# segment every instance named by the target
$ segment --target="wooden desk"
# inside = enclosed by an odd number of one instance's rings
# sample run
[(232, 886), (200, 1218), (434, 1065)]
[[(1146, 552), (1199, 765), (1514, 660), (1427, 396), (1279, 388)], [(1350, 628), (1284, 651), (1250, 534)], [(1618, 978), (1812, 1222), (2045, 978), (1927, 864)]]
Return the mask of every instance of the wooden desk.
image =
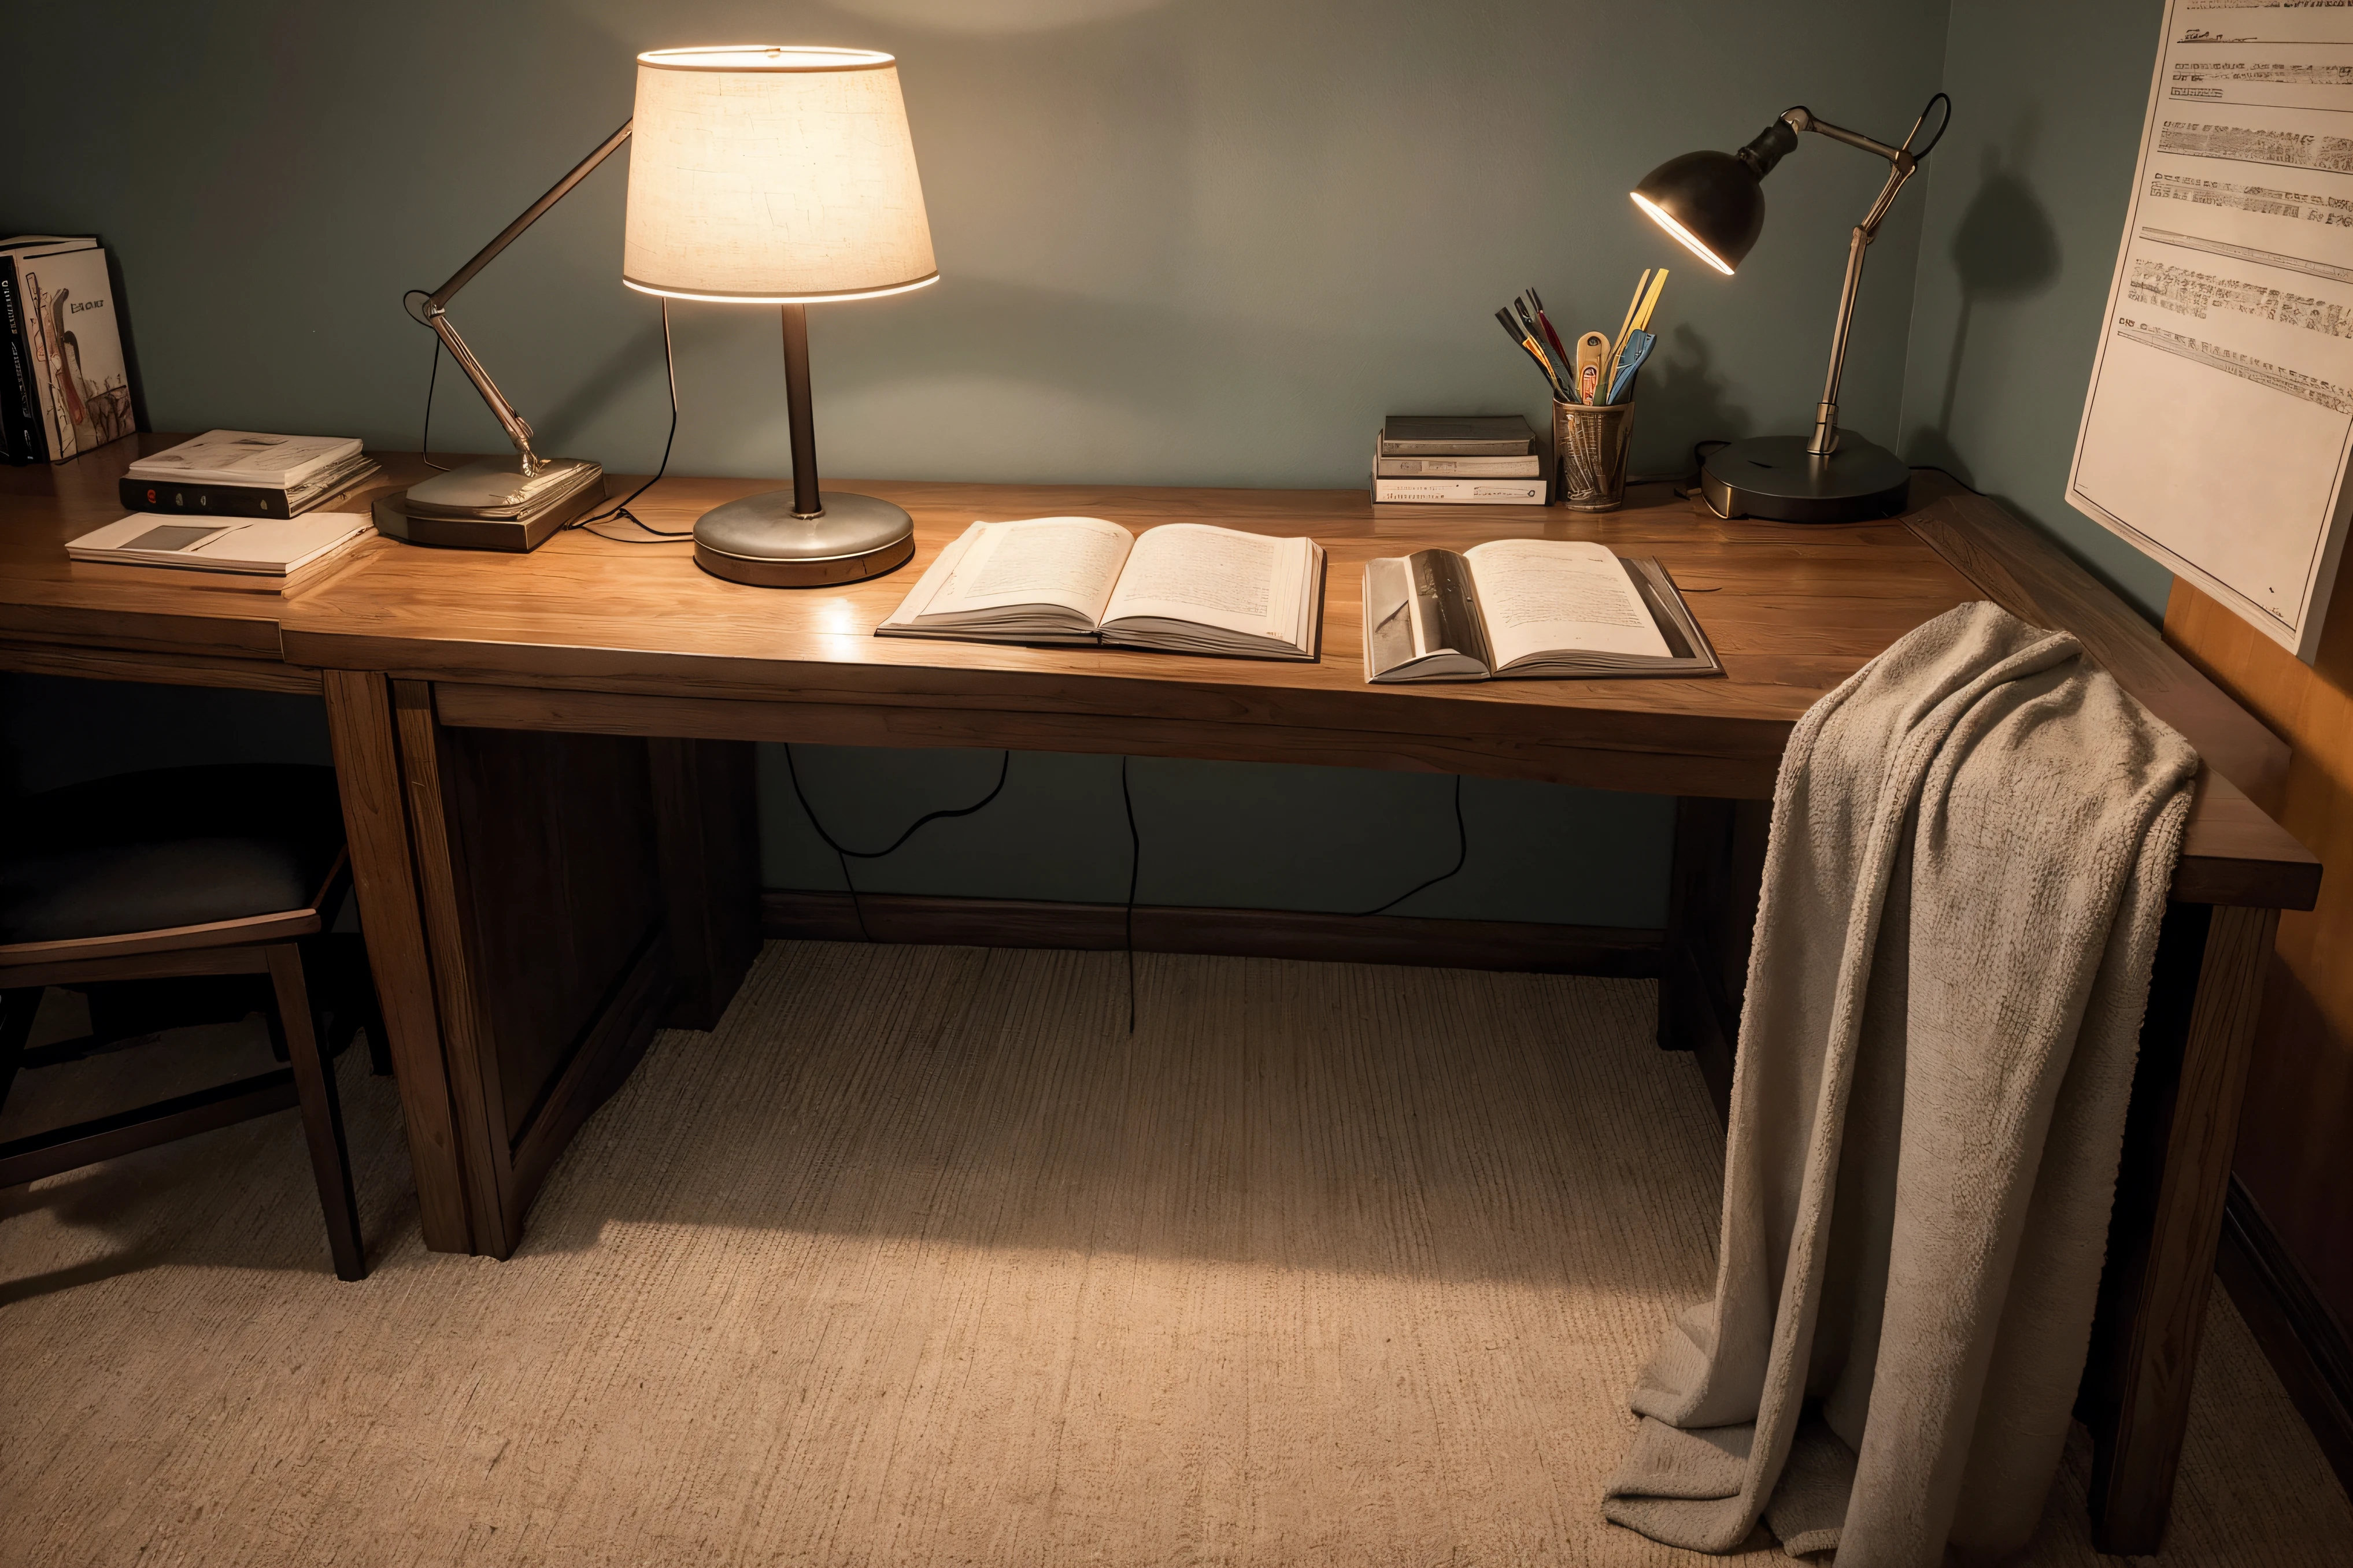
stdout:
[[(574, 1130), (628, 1071), (658, 1022), (715, 1019), (753, 951), (751, 742), (955, 745), (1377, 766), (1525, 778), (1682, 795), (1662, 1043), (1694, 1048), (1721, 1093), (1736, 1026), (1765, 800), (1790, 726), (1815, 700), (1907, 630), (1960, 601), (1990, 596), (2041, 624), (2065, 626), (2207, 758), (2151, 1005), (2084, 1413), (2096, 1436), (2095, 1520), (2106, 1551), (2151, 1550), (2168, 1500), (2212, 1258), (2250, 1026), (2277, 909), (2311, 903), (2318, 867), (2263, 813), (2285, 774), (2285, 748), (2164, 647), (2155, 631), (2027, 528), (1938, 476), (1922, 475), (1906, 519), (1833, 529), (1720, 522), (1658, 487), (1603, 519), (1510, 509), (1372, 510), (1363, 494), (867, 482), (916, 515), (918, 560), (890, 578), (824, 591), (760, 591), (702, 575), (680, 546), (623, 546), (568, 533), (528, 558), (378, 546), (335, 578), (278, 605), (274, 630), (248, 614), (249, 663), (318, 681), (330, 712), (370, 947), (400, 1071), (427, 1245), (504, 1256), (516, 1246), (533, 1194)], [(1078, 512), (1140, 526), (1186, 519), (1318, 538), (1331, 552), (1322, 662), (1303, 666), (1083, 649), (1020, 649), (874, 639), (870, 633), (934, 553), (971, 520)], [(1369, 556), (1509, 535), (1589, 538), (1666, 562), (1727, 663), (1726, 679), (1366, 688), (1359, 672), (1358, 576)], [(118, 660), (109, 616), (190, 615), (180, 590), (153, 607), (57, 577), (55, 552), (83, 479), (66, 475), (58, 500), (10, 502), (0, 605), (12, 667), (166, 679)], [(774, 481), (672, 479), (637, 509), (661, 528)], [(393, 479), (422, 471), (394, 455)]]

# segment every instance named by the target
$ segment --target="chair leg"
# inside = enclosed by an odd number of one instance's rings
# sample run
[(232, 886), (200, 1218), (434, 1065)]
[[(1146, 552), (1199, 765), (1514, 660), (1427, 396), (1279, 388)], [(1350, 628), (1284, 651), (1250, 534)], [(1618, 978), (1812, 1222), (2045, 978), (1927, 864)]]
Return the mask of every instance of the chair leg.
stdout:
[(312, 1019), (298, 945), (287, 942), (269, 945), (266, 951), (274, 995), (276, 1021), (288, 1045), (313, 1174), (325, 1219), (336, 1275), (346, 1281), (364, 1279), (366, 1266), (333, 1066), (322, 1051)]
[(37, 1016), (44, 988), (37, 986), (0, 991), (0, 1107), (5, 1105)]

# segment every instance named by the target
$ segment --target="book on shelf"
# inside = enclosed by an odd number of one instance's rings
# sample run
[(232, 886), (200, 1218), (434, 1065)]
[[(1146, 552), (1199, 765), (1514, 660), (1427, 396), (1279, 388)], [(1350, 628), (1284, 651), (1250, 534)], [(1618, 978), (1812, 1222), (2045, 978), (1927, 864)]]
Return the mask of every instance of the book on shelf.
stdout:
[(1384, 419), (1377, 453), (1383, 457), (1428, 456), (1523, 456), (1539, 450), (1535, 431), (1523, 416), (1461, 416), (1389, 415)]
[(1605, 546), (1588, 542), (1520, 539), (1489, 542), (1464, 552), (1434, 549), (1367, 562), (1364, 579), (1365, 668), (1367, 682), (1721, 674), (1722, 664), (1663, 567), (1651, 558), (1619, 558)]
[(1102, 644), (1177, 652), (1313, 661), (1318, 655), (1324, 552), (1311, 538), (1272, 537), (1202, 524), (1164, 524), (1135, 534), (1114, 522), (1083, 516), (974, 523), (934, 561), (876, 635), (1011, 643)]
[[(44, 458), (58, 462), (132, 433), (135, 420), (105, 250), (89, 237), (17, 236), (0, 241), (0, 258), (9, 262), (11, 307), (5, 325), (30, 369), (33, 421)], [(12, 452), (30, 443), (11, 438)], [(7, 382), (0, 377), (0, 398), (6, 395)]]
[(23, 331), (16, 256), (0, 252), (0, 460), (16, 466), (45, 460), (47, 449), (41, 434), (38, 394), (28, 342)]
[(290, 519), (336, 497), (381, 470), (362, 450), (360, 438), (288, 436), (230, 430), (216, 430), (131, 463), (119, 481), (119, 498), (125, 506), (153, 513)]
[(121, 568), (138, 571), (141, 579), (281, 592), (297, 581), (308, 581), (375, 531), (365, 513), (313, 510), (292, 519), (197, 521), (150, 513), (133, 513), (71, 541), (66, 550), (75, 565), (97, 568), (112, 580), (122, 580)]

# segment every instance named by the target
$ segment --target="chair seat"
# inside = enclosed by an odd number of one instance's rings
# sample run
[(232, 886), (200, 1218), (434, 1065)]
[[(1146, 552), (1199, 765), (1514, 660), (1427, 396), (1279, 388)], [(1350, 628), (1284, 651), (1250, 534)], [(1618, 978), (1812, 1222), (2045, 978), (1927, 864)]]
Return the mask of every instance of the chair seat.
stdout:
[(237, 764), (147, 771), (70, 785), (13, 802), (0, 855), (0, 944), (108, 936), (266, 915), (309, 908), (343, 844), (343, 830), (332, 769), (292, 764)]

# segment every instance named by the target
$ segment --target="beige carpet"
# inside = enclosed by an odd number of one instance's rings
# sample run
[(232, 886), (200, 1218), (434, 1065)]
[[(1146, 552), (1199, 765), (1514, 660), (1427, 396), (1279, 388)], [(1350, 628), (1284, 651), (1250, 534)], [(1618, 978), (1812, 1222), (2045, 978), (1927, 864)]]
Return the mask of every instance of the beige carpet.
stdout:
[[(775, 944), (715, 1035), (670, 1034), (558, 1168), (512, 1262), (427, 1256), (418, 1246), (390, 1086), (343, 1062), (375, 1273), (358, 1286), (333, 1281), (290, 1115), (0, 1194), (0, 1562), (11, 1564), (1450, 1564), (1706, 1563), (1605, 1525), (1599, 1493), (1626, 1444), (1622, 1393), (1671, 1312), (1709, 1288), (1721, 1144), (1690, 1060), (1652, 1047), (1647, 984), (1235, 960), (1144, 957), (1140, 1028), (1129, 1038), (1119, 955)], [(2218, 1289), (2167, 1563), (2283, 1566), (2353, 1563), (2353, 1511)], [(248, 1032), (217, 1030), (28, 1077), (0, 1132), (88, 1110), (126, 1077), (199, 1079), (259, 1048)], [(2031, 1561), (2088, 1563), (2078, 1442)]]

